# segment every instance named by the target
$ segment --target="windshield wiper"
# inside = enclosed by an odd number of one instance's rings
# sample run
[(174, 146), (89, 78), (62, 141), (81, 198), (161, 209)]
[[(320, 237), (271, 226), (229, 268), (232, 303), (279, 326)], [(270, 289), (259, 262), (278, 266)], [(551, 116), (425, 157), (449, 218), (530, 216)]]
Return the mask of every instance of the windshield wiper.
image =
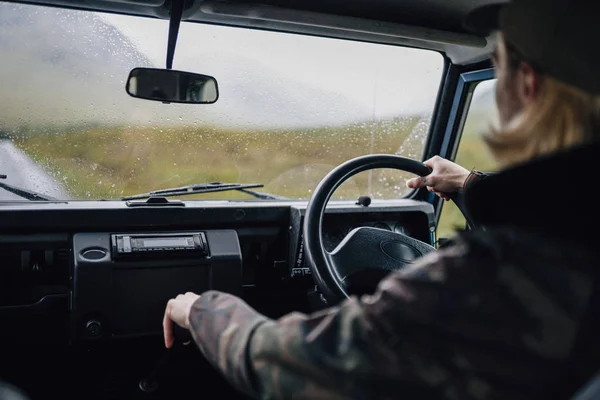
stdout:
[(250, 184), (232, 183), (210, 182), (212, 183), (196, 184), (167, 189), (157, 190), (145, 193), (122, 197), (121, 200), (131, 200), (148, 198), (157, 196), (164, 197), (187, 195), (203, 193), (218, 192), (233, 190), (240, 191), (260, 199), (267, 200), (285, 200), (288, 198), (267, 193), (258, 192), (250, 189), (253, 188), (264, 187), (264, 184)]
[[(0, 187), (18, 196), (26, 199), (32, 201), (56, 201), (57, 199), (47, 195), (43, 195), (34, 191), (17, 187), (6, 183), (0, 182)], [(0, 174), (0, 179), (6, 179), (8, 175)]]

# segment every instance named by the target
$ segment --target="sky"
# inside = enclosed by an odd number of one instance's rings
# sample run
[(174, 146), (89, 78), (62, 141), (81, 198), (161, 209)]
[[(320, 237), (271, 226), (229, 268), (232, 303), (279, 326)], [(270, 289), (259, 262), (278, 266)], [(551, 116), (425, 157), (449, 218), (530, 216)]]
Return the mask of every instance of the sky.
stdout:
[[(173, 68), (212, 75), (219, 81), (221, 94), (227, 96), (227, 90), (234, 87), (239, 88), (240, 80), (248, 79), (243, 94), (249, 97), (265, 80), (278, 82), (282, 93), (304, 87), (303, 100), (309, 103), (322, 103), (322, 108), (327, 110), (327, 103), (336, 98), (353, 105), (352, 109), (357, 119), (385, 118), (390, 116), (403, 115), (426, 114), (432, 111), (440, 82), (443, 65), (442, 55), (434, 52), (390, 46), (247, 29), (183, 22), (181, 26), (174, 58)], [(164, 67), (168, 32), (168, 21), (108, 14), (102, 17), (134, 42), (138, 49), (158, 67)]]
[(230, 128), (316, 128), (408, 116), (428, 116), (434, 108), (443, 69), (443, 57), (437, 52), (395, 46), (185, 22), (181, 25), (172, 68), (214, 76), (218, 81), (220, 97), (216, 104), (200, 105), (165, 104), (130, 97), (125, 91), (125, 82), (131, 69), (137, 67), (165, 67), (169, 21), (165, 20), (0, 2), (0, 46), (8, 62), (0, 63), (0, 94), (10, 100), (0, 111), (0, 128), (19, 126), (25, 122), (34, 126), (100, 124), (141, 126), (208, 125)]

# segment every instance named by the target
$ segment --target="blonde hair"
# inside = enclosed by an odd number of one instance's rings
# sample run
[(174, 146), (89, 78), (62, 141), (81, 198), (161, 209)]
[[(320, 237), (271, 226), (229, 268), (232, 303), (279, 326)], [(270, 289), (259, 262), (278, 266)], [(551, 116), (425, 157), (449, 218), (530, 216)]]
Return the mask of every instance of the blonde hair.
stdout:
[(503, 129), (492, 128), (489, 133), (483, 137), (496, 161), (504, 167), (524, 162), (531, 159), (593, 140), (600, 137), (600, 96), (594, 96), (557, 80), (545, 74), (541, 79), (539, 93), (535, 100), (524, 109), (522, 113)]

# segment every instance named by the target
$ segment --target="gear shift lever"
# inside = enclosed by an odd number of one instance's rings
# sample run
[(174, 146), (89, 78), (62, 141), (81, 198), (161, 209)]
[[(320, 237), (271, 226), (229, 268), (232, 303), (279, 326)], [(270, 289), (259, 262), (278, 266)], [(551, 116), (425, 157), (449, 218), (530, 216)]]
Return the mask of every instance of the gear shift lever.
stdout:
[(173, 327), (173, 332), (175, 340), (172, 348), (166, 350), (148, 376), (139, 381), (138, 386), (142, 392), (150, 394), (155, 392), (158, 388), (158, 377), (168, 363), (171, 354), (185, 343), (192, 341), (192, 337), (189, 331), (178, 326), (175, 323)]

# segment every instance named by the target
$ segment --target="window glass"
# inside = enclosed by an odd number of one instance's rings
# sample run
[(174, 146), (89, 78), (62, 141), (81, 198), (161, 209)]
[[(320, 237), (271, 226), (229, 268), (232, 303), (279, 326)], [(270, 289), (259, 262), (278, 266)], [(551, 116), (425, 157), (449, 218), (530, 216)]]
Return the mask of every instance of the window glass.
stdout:
[[(459, 144), (455, 162), (470, 170), (475, 169), (486, 172), (493, 172), (497, 170), (497, 165), (482, 138), (482, 133), (498, 123), (498, 113), (495, 98), (495, 89), (496, 79), (480, 82), (475, 88)], [(451, 201), (444, 201), (437, 230), (437, 238), (448, 238), (453, 236), (457, 229), (464, 229), (466, 225), (465, 218), (455, 204)]]
[[(132, 98), (125, 92), (125, 81), (134, 67), (165, 67), (168, 20), (0, 2), (0, 76), (3, 105), (0, 109), (0, 174), (7, 174), (6, 183), (65, 199), (112, 199), (152, 190), (213, 181), (265, 184), (261, 191), (297, 199), (308, 199), (318, 183), (332, 168), (353, 157), (373, 153), (394, 153), (421, 160), (443, 68), (443, 57), (436, 52), (385, 45), (185, 22), (181, 26), (172, 68), (214, 76), (218, 80), (220, 99), (213, 105), (167, 104)], [(355, 175), (336, 192), (336, 198), (355, 198), (366, 193), (375, 198), (399, 198), (408, 192), (404, 182), (412, 175), (380, 170)], [(247, 194), (234, 191), (195, 196), (199, 199), (253, 199)], [(0, 188), (0, 200), (17, 198)]]

